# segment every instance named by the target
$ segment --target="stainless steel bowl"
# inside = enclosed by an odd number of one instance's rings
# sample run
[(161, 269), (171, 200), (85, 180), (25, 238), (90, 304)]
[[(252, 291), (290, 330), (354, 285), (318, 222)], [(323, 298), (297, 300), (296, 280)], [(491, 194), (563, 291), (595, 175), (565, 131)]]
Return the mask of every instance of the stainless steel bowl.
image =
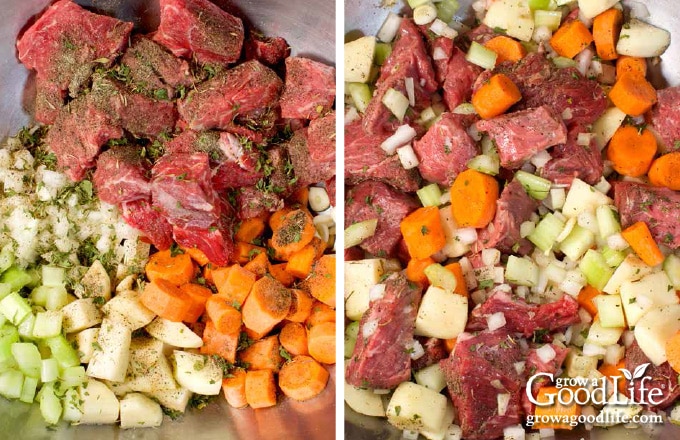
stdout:
[[(284, 401), (276, 407), (267, 409), (233, 409), (222, 399), (201, 411), (191, 411), (175, 423), (166, 418), (161, 428), (124, 431), (112, 426), (61, 426), (55, 431), (47, 430), (41, 419), (38, 407), (0, 399), (0, 439), (30, 440), (35, 439), (119, 439), (170, 440), (174, 439), (219, 440), (241, 439), (256, 440), (300, 439), (325, 440), (334, 438), (335, 412), (335, 376), (332, 372), (329, 384), (321, 395), (308, 402)], [(331, 0), (212, 0), (226, 10), (242, 18), (248, 23), (269, 36), (283, 36), (292, 47), (293, 53), (333, 64), (335, 56), (335, 2)], [(15, 47), (16, 37), (31, 17), (40, 12), (49, 4), (50, 0), (1, 0), (0, 6), (0, 141), (31, 121), (27, 109), (31, 108), (32, 82), (28, 71), (18, 63)], [(134, 21), (136, 28), (143, 31), (153, 30), (158, 24), (158, 0), (75, 0), (80, 4), (125, 20)]]
[[(677, 0), (657, 0), (648, 2), (640, 1), (646, 5), (651, 15), (648, 21), (672, 32), (672, 44), (661, 58), (661, 63), (649, 70), (650, 81), (657, 87), (675, 86), (680, 85), (680, 15)], [(406, 12), (405, 1), (398, 0), (396, 5), (390, 8), (383, 7), (380, 0), (345, 0), (345, 29), (346, 41), (354, 39), (361, 35), (375, 35), (389, 11), (398, 12)], [(667, 423), (652, 430), (630, 429), (619, 426), (607, 429), (596, 429), (590, 432), (580, 429), (572, 431), (557, 431), (557, 439), (568, 440), (588, 439), (593, 440), (615, 440), (680, 439), (680, 427)], [(378, 439), (383, 440), (399, 440), (402, 435), (401, 431), (388, 424), (384, 419), (359, 415), (345, 404), (345, 430), (347, 439), (358, 440)], [(472, 0), (460, 0), (461, 10), (457, 16), (458, 21), (470, 23)]]

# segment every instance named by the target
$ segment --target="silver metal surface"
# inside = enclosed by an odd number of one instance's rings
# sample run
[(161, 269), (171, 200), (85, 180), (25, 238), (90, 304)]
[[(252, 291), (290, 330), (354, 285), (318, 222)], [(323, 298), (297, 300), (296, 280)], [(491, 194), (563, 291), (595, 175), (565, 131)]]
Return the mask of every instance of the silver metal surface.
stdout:
[[(649, 70), (649, 78), (657, 88), (680, 85), (680, 3), (676, 0), (656, 0), (650, 1), (638, 0), (647, 6), (652, 16), (647, 21), (672, 32), (671, 45), (662, 57), (660, 63)], [(396, 0), (397, 4), (390, 8), (381, 7), (381, 0), (345, 0), (345, 35), (346, 41), (354, 39), (359, 35), (375, 35), (389, 11), (395, 12), (406, 9), (403, 0)], [(680, 439), (680, 427), (669, 424), (653, 430), (627, 429), (621, 426), (607, 429), (596, 429), (590, 432), (580, 429), (572, 431), (557, 431), (557, 440), (617, 440)], [(402, 433), (382, 419), (358, 414), (345, 405), (345, 422), (346, 438), (353, 440), (397, 440), (402, 438)], [(460, 0), (461, 10), (457, 19), (467, 23), (472, 15), (469, 8), (473, 0)]]
[[(328, 386), (321, 395), (307, 402), (284, 401), (274, 408), (254, 410), (230, 408), (222, 398), (202, 411), (191, 411), (174, 423), (167, 419), (159, 429), (120, 430), (111, 426), (87, 426), (69, 427), (62, 424), (57, 431), (48, 431), (42, 422), (37, 405), (31, 406), (17, 402), (11, 403), (0, 397), (0, 439), (26, 440), (45, 439), (121, 440), (126, 439), (159, 440), (187, 439), (194, 440), (259, 440), (297, 439), (326, 440), (334, 438), (335, 413), (335, 369), (332, 368)], [(268, 36), (283, 36), (292, 47), (293, 53), (333, 64), (335, 57), (335, 2), (330, 0), (212, 0), (226, 10), (237, 15)], [(17, 36), (30, 18), (44, 9), (50, 0), (0, 0), (0, 141), (31, 121), (27, 111), (32, 105), (32, 82), (26, 69), (17, 62), (15, 44)], [(158, 0), (75, 0), (80, 4), (135, 23), (137, 30), (152, 31), (158, 24)]]

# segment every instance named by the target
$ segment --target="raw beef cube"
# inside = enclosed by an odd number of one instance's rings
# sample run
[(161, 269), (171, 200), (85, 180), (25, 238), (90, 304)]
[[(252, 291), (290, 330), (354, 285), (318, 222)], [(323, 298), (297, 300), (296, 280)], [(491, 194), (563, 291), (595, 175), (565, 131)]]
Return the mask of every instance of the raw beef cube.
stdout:
[(290, 55), (290, 48), (286, 40), (281, 37), (269, 38), (251, 30), (249, 39), (247, 39), (245, 45), (246, 59), (255, 59), (267, 65), (277, 65)]
[(331, 110), (335, 97), (335, 68), (326, 65), (306, 58), (298, 57), (290, 57), (285, 59), (286, 69), (285, 85), (281, 100), (281, 116), (285, 118), (292, 118), (315, 119)]
[(417, 359), (412, 360), (412, 370), (417, 371), (426, 367), (435, 364), (449, 356), (444, 343), (444, 340), (436, 338), (429, 338), (418, 336), (416, 338), (420, 343), (424, 350), (424, 354)]
[(326, 157), (327, 160), (316, 160), (312, 159), (308, 145), (306, 129), (296, 131), (293, 136), (285, 145), (294, 175), (296, 187), (307, 186), (313, 183), (318, 183), (329, 179), (335, 175), (335, 159)]
[(472, 94), (472, 86), (482, 72), (481, 68), (467, 61), (465, 52), (454, 46), (452, 55), (449, 60), (443, 85), (443, 98), (449, 110), (452, 111), (460, 104), (470, 101)]
[(173, 236), (175, 241), (182, 246), (190, 248), (197, 248), (203, 252), (212, 264), (219, 266), (225, 266), (229, 264), (234, 254), (234, 244), (233, 235), (235, 214), (230, 205), (223, 200), (217, 200), (217, 206), (220, 213), (219, 218), (215, 224), (208, 228), (201, 228), (173, 226)]
[(680, 107), (678, 104), (680, 101), (680, 86), (676, 86), (660, 90), (657, 93), (658, 102), (654, 107), (651, 114), (651, 123), (657, 133), (663, 142), (664, 151), (668, 152), (673, 151), (680, 150)]
[(37, 78), (36, 83), (35, 114), (35, 120), (43, 124), (54, 124), (65, 99), (65, 91), (59, 89), (59, 87), (54, 83), (43, 79)]
[(598, 184), (602, 176), (604, 167), (602, 155), (594, 139), (593, 138), (587, 146), (577, 144), (578, 134), (587, 132), (588, 130), (582, 127), (576, 126), (569, 131), (567, 142), (556, 146), (550, 151), (552, 158), (540, 171), (541, 176), (552, 181), (557, 184), (568, 185), (570, 186), (573, 179), (578, 178), (592, 185)]
[(315, 162), (334, 164), (336, 155), (336, 139), (335, 112), (331, 112), (322, 117), (311, 121), (308, 128), (307, 135), (308, 146), (310, 159)]
[(93, 176), (93, 181), (98, 197), (103, 201), (115, 205), (139, 199), (148, 199), (151, 194), (151, 188), (148, 179), (148, 169), (140, 155), (140, 148), (133, 146), (121, 146), (111, 148), (100, 155), (97, 160), (97, 166)]
[(226, 65), (236, 62), (240, 57), (244, 39), (244, 29), (241, 19), (230, 15), (208, 0), (160, 0), (161, 13), (160, 24), (153, 38), (157, 42), (163, 45), (176, 55), (190, 59), (195, 58), (200, 64), (211, 64)]
[(284, 202), (278, 195), (271, 191), (265, 192), (253, 187), (243, 187), (239, 189), (236, 198), (239, 218), (244, 219), (258, 217), (267, 213), (276, 211), (284, 207)]
[(153, 207), (150, 199), (138, 199), (136, 200), (122, 203), (120, 207), (122, 216), (129, 225), (141, 231), (144, 235), (157, 249), (162, 250), (168, 249), (172, 244), (172, 227), (161, 213)]
[(625, 356), (625, 368), (630, 372), (634, 372), (636, 368), (643, 364), (649, 364), (644, 373), (643, 378), (650, 378), (650, 380), (634, 380), (632, 385), (633, 389), (633, 396), (636, 402), (650, 402), (650, 397), (648, 393), (653, 389), (659, 389), (663, 392), (661, 396), (654, 395), (653, 400), (661, 403), (658, 405), (648, 405), (648, 407), (663, 409), (671, 405), (680, 395), (680, 385), (678, 382), (678, 375), (670, 366), (667, 361), (662, 364), (657, 366), (650, 361), (639, 346), (636, 340), (626, 349)]

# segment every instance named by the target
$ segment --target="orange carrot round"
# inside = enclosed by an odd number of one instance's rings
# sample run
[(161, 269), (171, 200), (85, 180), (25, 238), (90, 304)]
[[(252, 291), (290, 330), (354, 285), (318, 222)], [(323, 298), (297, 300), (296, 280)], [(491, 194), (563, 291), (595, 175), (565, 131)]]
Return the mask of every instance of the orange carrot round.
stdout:
[(276, 252), (286, 258), (310, 243), (314, 236), (316, 230), (314, 226), (312, 217), (308, 212), (299, 209), (287, 213), (282, 219), (278, 227), (274, 229), (271, 241), (272, 246)]
[(336, 322), (325, 322), (314, 325), (310, 329), (308, 335), (308, 350), (310, 355), (319, 362), (327, 364), (335, 364), (336, 360), (336, 337), (335, 339), (336, 326)]
[(279, 340), (282, 346), (293, 356), (302, 355), (308, 355), (308, 344), (307, 331), (301, 323), (293, 322), (288, 322), (283, 327), (279, 335)]
[(215, 286), (218, 290), (218, 294), (228, 299), (229, 303), (241, 306), (244, 302), (256, 280), (256, 275), (237, 264), (226, 268), (221, 268), (213, 269), (212, 274)]
[(550, 40), (551, 47), (561, 56), (568, 58), (574, 57), (590, 45), (593, 41), (593, 36), (585, 25), (579, 20), (573, 20), (565, 23), (554, 33)]
[(578, 293), (577, 300), (580, 306), (584, 308), (591, 316), (595, 316), (597, 313), (597, 308), (592, 300), (603, 292), (588, 284)]
[(256, 341), (244, 350), (240, 351), (238, 356), (241, 361), (249, 364), (248, 370), (269, 370), (278, 372), (284, 360), (280, 353), (280, 346), (278, 336), (272, 335)]
[(664, 260), (664, 256), (654, 240), (646, 223), (642, 222), (636, 222), (636, 223), (622, 231), (621, 234), (641, 260), (650, 266), (655, 266), (662, 263)]
[(647, 64), (645, 59), (643, 58), (627, 56), (622, 55), (617, 59), (616, 66), (616, 75), (618, 79), (623, 73), (629, 73), (643, 77), (646, 77), (647, 69)]
[(621, 29), (623, 20), (623, 14), (620, 9), (612, 8), (596, 16), (593, 21), (593, 31), (592, 33), (597, 53), (600, 58), (604, 60), (613, 60), (617, 58), (616, 46)]
[(193, 261), (200, 266), (204, 266), (210, 262), (207, 256), (200, 249), (196, 248), (182, 247), (182, 250), (190, 256)]
[(316, 249), (310, 244), (297, 251), (292, 253), (289, 258), (287, 263), (286, 270), (288, 273), (297, 278), (303, 279), (307, 277), (311, 271), (316, 257)]
[(180, 253), (173, 256), (170, 249), (157, 252), (150, 257), (145, 269), (146, 274), (150, 281), (154, 281), (160, 279), (166, 280), (177, 286), (188, 283), (193, 278), (195, 268), (192, 259), (188, 253)]
[(256, 370), (247, 372), (245, 383), (245, 393), (247, 403), (253, 408), (264, 408), (276, 405), (276, 384), (274, 374), (271, 370)]
[(222, 388), (225, 399), (229, 405), (235, 408), (242, 408), (248, 405), (245, 392), (246, 371), (242, 369), (234, 369), (230, 371), (231, 377), (224, 378), (222, 384)]
[(499, 186), (497, 181), (491, 176), (472, 169), (467, 169), (458, 175), (454, 181), (451, 188), (451, 209), (453, 217), (459, 227), (467, 227), (482, 228), (488, 225), (493, 219), (496, 209), (496, 201), (499, 195)]
[(430, 257), (422, 259), (417, 259), (413, 258), (409, 260), (406, 270), (406, 276), (408, 280), (419, 283), (422, 285), (426, 285), (429, 283), (427, 277), (424, 272), (425, 268), (436, 262)]
[(159, 316), (174, 322), (180, 322), (186, 319), (186, 317), (192, 306), (192, 300), (186, 295), (173, 283), (161, 278), (156, 278), (154, 281), (146, 283), (143, 291), (140, 296), (140, 300), (144, 306)]
[(310, 276), (302, 283), (302, 287), (310, 293), (312, 297), (331, 307), (335, 308), (336, 302), (335, 288), (336, 274), (336, 258), (332, 255), (324, 255), (314, 263)]
[(287, 320), (301, 323), (306, 321), (312, 312), (315, 301), (311, 296), (301, 289), (291, 289), (291, 304), (288, 315), (286, 317)]
[(263, 234), (265, 229), (265, 224), (264, 220), (258, 217), (252, 217), (254, 218), (245, 219), (240, 223), (236, 232), (235, 239), (239, 241), (242, 241), (250, 243), (256, 238)]
[(627, 390), (628, 386), (627, 381), (623, 375), (621, 370), (626, 368), (624, 359), (615, 365), (603, 363), (603, 364), (598, 370), (602, 375), (611, 378), (618, 377), (618, 391), (622, 394), (628, 397), (628, 392)]
[(306, 326), (310, 328), (324, 322), (336, 322), (336, 315), (335, 310), (325, 304), (318, 301), (314, 301), (309, 315), (305, 321)]
[(431, 206), (420, 208), (410, 214), (400, 222), (400, 229), (409, 253), (412, 258), (421, 259), (425, 259), (438, 252), (445, 246), (446, 240), (440, 217), (439, 211), (438, 207)]
[(307, 356), (297, 356), (291, 361), (284, 365), (279, 374), (279, 386), (284, 394), (288, 397), (295, 400), (302, 401), (307, 400), (316, 396), (321, 393), (326, 386), (329, 378), (329, 374), (327, 370), (312, 358)]
[(526, 55), (526, 51), (523, 45), (512, 38), (503, 35), (492, 38), (483, 45), (497, 54), (497, 58), (496, 63), (498, 64), (505, 61), (511, 61), (516, 62), (522, 59)]
[(269, 268), (269, 258), (265, 252), (258, 252), (251, 255), (250, 259), (251, 260), (244, 264), (243, 268), (255, 274), (257, 278), (264, 276), (268, 272)]
[(242, 317), (244, 325), (248, 328), (260, 334), (269, 332), (273, 327), (284, 319), (288, 313), (291, 303), (291, 295), (289, 290), (279, 282), (271, 277), (266, 276), (261, 278), (253, 284), (250, 293), (243, 304), (242, 311)]
[(241, 313), (231, 304), (229, 304), (227, 299), (218, 295), (214, 295), (209, 298), (205, 304), (206, 312), (209, 318), (214, 324), (217, 331), (224, 333), (232, 333), (240, 331), (241, 325), (242, 324)]
[(646, 113), (657, 101), (656, 91), (653, 86), (642, 77), (628, 73), (624, 73), (619, 77), (609, 93), (609, 97), (616, 107), (628, 115), (636, 117)]
[(667, 340), (665, 347), (667, 359), (670, 365), (676, 373), (680, 373), (680, 331)]
[(675, 151), (661, 156), (653, 162), (649, 170), (648, 176), (651, 184), (657, 186), (663, 186), (675, 190), (680, 190), (680, 152)]
[(473, 94), (471, 101), (477, 113), (484, 119), (490, 119), (503, 113), (516, 103), (522, 99), (521, 93), (516, 85), (504, 74), (495, 74)]
[(206, 301), (213, 295), (211, 290), (203, 286), (193, 283), (188, 283), (180, 286), (180, 290), (191, 300), (192, 304), (190, 309), (185, 317), (184, 321), (191, 323), (195, 322), (198, 320), (205, 310)]
[(656, 139), (650, 130), (644, 129), (640, 131), (637, 127), (628, 125), (620, 127), (615, 133), (610, 141), (607, 151), (607, 157), (612, 163), (613, 168), (619, 173), (626, 176), (635, 177), (642, 176), (647, 173), (657, 151), (657, 144)]
[(218, 355), (233, 364), (236, 360), (236, 354), (239, 343), (240, 331), (237, 331), (233, 333), (223, 333), (217, 331), (214, 324), (211, 320), (207, 320), (202, 337), (204, 345), (200, 348), (200, 354), (213, 355)]

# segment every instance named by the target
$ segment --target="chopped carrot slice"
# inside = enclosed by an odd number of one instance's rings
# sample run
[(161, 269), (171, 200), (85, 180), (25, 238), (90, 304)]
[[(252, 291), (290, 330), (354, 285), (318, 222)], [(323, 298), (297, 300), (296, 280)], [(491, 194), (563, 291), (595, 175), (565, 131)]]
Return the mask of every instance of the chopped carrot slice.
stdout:
[(593, 36), (585, 25), (579, 20), (573, 20), (565, 23), (555, 32), (550, 40), (551, 47), (561, 56), (568, 58), (572, 58), (581, 52), (593, 42)]
[(495, 74), (474, 93), (471, 101), (477, 113), (484, 119), (489, 119), (502, 114), (522, 99), (521, 93), (517, 86), (505, 74)]
[(307, 330), (301, 323), (295, 322), (288, 322), (283, 327), (279, 335), (279, 340), (284, 349), (293, 356), (302, 355), (308, 355), (308, 345)]
[(264, 408), (276, 405), (276, 384), (273, 371), (269, 370), (256, 370), (247, 372), (245, 383), (245, 393), (247, 403), (253, 408)]
[(250, 293), (243, 304), (242, 310), (243, 322), (246, 327), (258, 333), (267, 333), (286, 317), (289, 311), (291, 303), (291, 295), (290, 290), (272, 277), (265, 276), (256, 281), (253, 285)]
[(622, 55), (617, 59), (616, 66), (616, 77), (620, 78), (622, 74), (627, 73), (640, 76), (644, 78), (646, 77), (647, 69), (647, 64), (645, 59), (643, 58), (626, 56)]
[(170, 249), (157, 252), (151, 256), (145, 268), (145, 272), (150, 281), (154, 281), (158, 279), (163, 279), (168, 281), (177, 286), (190, 282), (195, 273), (195, 268), (191, 257), (186, 253), (180, 253), (173, 256)]
[(650, 110), (657, 101), (656, 89), (643, 77), (628, 73), (624, 73), (619, 77), (609, 93), (609, 97), (616, 107), (628, 115), (635, 117), (639, 116)]
[(652, 162), (648, 175), (651, 184), (657, 186), (663, 186), (676, 191), (680, 191), (680, 152), (676, 151), (661, 156)]
[(214, 295), (206, 301), (206, 312), (209, 318), (214, 324), (217, 331), (230, 334), (239, 332), (242, 324), (241, 313), (231, 304), (229, 304), (227, 299), (219, 295)]
[(223, 378), (222, 387), (223, 393), (226, 400), (229, 405), (235, 408), (242, 408), (248, 405), (246, 398), (245, 391), (246, 371), (242, 369), (235, 369), (230, 371), (231, 377)]
[(406, 244), (408, 251), (412, 258), (421, 259), (427, 258), (438, 252), (444, 247), (446, 240), (441, 222), (439, 211), (437, 207), (430, 206), (420, 208), (410, 214), (400, 222), (400, 228)]
[(623, 14), (620, 9), (612, 8), (596, 16), (593, 21), (593, 37), (595, 44), (597, 55), (604, 60), (613, 60), (617, 58), (616, 46), (623, 22)]
[(664, 257), (655, 241), (654, 240), (646, 223), (642, 222), (637, 222), (632, 225), (621, 232), (621, 234), (641, 260), (650, 266), (655, 266), (662, 263), (664, 261)]
[(173, 283), (161, 278), (156, 278), (154, 281), (146, 283), (140, 297), (142, 304), (157, 315), (168, 320), (176, 322), (184, 321), (191, 310), (193, 303), (190, 297), (185, 294)]
[(303, 290), (297, 289), (291, 289), (291, 305), (289, 311), (286, 317), (287, 321), (299, 322), (301, 323), (306, 321), (310, 315), (315, 302), (313, 298)]
[(206, 301), (213, 296), (212, 291), (206, 287), (193, 283), (188, 283), (180, 286), (180, 290), (191, 300), (192, 304), (190, 309), (184, 319), (185, 322), (193, 323), (198, 320), (205, 310)]
[(520, 60), (526, 55), (526, 51), (523, 45), (519, 42), (509, 37), (501, 35), (493, 38), (487, 41), (484, 46), (497, 54), (497, 59), (496, 61), (497, 65), (503, 62), (508, 61), (516, 62)]
[(256, 341), (244, 350), (240, 351), (238, 356), (241, 361), (248, 363), (248, 370), (260, 370), (267, 369), (276, 372), (278, 372), (284, 360), (280, 353), (281, 346), (277, 335), (272, 335)]
[(628, 125), (619, 128), (614, 134), (609, 143), (607, 150), (607, 157), (612, 163), (613, 168), (620, 174), (632, 177), (639, 177), (645, 175), (650, 168), (657, 151), (657, 144), (656, 139), (649, 129), (640, 130), (636, 127)]
[(308, 350), (310, 355), (319, 362), (327, 364), (335, 364), (336, 360), (336, 322), (323, 322), (315, 325), (310, 328), (308, 336)]
[(499, 194), (499, 185), (495, 178), (491, 176), (477, 171), (473, 169), (467, 169), (457, 176), (451, 188), (451, 211), (454, 219), (459, 227), (468, 227), (481, 228), (485, 227), (492, 221), (496, 211), (496, 204)]
[(294, 359), (283, 366), (279, 374), (279, 386), (284, 394), (288, 397), (295, 400), (302, 401), (310, 399), (321, 393), (326, 386), (330, 375), (326, 369), (312, 358), (307, 356), (296, 356)]

